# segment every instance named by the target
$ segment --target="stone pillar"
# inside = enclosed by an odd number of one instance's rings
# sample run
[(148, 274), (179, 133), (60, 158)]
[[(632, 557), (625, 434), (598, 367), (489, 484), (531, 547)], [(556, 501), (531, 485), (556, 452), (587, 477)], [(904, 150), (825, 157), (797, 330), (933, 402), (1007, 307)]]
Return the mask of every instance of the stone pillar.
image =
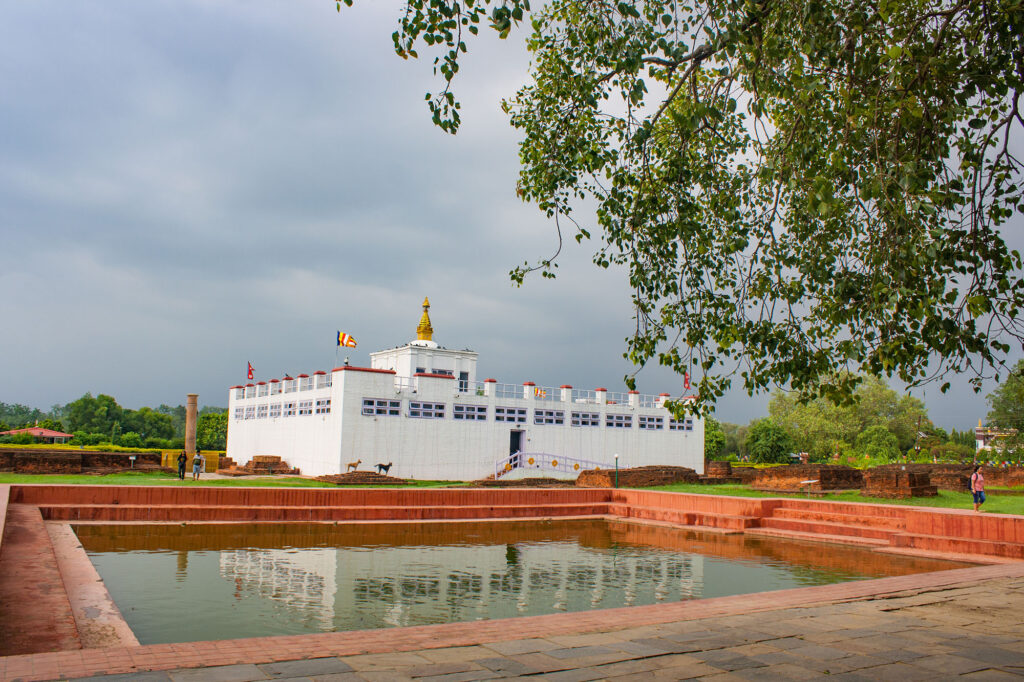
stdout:
[(196, 453), (197, 409), (197, 402), (198, 394), (188, 394), (186, 408), (185, 439), (185, 446), (186, 454), (191, 457)]

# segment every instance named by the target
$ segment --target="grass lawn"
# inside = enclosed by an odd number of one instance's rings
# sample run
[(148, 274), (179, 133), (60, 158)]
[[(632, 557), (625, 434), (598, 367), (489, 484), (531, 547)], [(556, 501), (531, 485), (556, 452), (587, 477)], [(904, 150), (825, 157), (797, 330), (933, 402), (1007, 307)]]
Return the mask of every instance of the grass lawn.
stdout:
[[(97, 485), (161, 485), (190, 487), (205, 486), (238, 487), (323, 488), (352, 487), (366, 488), (387, 487), (366, 485), (356, 486), (339, 486), (335, 484), (301, 477), (261, 478), (243, 477), (227, 479), (202, 479), (193, 482), (190, 471), (184, 481), (179, 480), (176, 474), (159, 472), (122, 472), (105, 475), (69, 474), (44, 474), (36, 475), (28, 474), (0, 473), (0, 484), (74, 484)], [(437, 481), (414, 481), (402, 488), (425, 488), (463, 485), (459, 482)]]
[[(893, 499), (865, 497), (856, 492), (812, 496), (812, 499), (849, 502), (874, 503), (973, 510), (973, 501), (970, 493), (939, 490), (937, 497), (923, 497), (907, 499)], [(791, 494), (755, 491), (747, 486), (735, 484), (712, 485), (679, 483), (665, 486), (659, 486), (647, 489), (699, 494), (722, 495), (763, 498), (780, 497), (790, 497), (803, 498), (807, 496), (799, 492)], [(989, 492), (987, 500), (981, 509), (991, 513), (1024, 514), (1024, 495), (1001, 495), (997, 491)]]

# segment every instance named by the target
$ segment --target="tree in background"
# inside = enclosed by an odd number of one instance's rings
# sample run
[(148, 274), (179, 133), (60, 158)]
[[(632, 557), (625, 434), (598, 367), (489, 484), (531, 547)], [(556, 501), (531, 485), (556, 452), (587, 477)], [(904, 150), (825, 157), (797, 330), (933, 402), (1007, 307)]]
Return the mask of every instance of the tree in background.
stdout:
[(156, 410), (158, 413), (170, 416), (172, 421), (172, 438), (184, 438), (185, 434), (186, 408), (183, 404), (173, 407), (162, 403)]
[(16, 403), (8, 404), (0, 401), (0, 423), (4, 424), (7, 428), (1, 430), (6, 430), (17, 429), (32, 426), (38, 421), (50, 416), (38, 409)]
[(753, 462), (758, 463), (787, 463), (791, 461), (790, 454), (794, 452), (795, 445), (793, 440), (783, 427), (770, 418), (755, 421), (750, 425), (746, 440), (747, 452)]
[(1002, 383), (991, 393), (987, 397), (990, 406), (990, 410), (987, 416), (988, 425), (999, 428), (1024, 430), (1024, 358), (1016, 364)]
[(226, 446), (228, 417), (227, 410), (217, 411), (221, 408), (205, 409), (199, 416), (197, 423), (197, 444), (201, 449), (218, 450), (224, 450)]
[(855, 442), (855, 447), (858, 453), (867, 457), (889, 461), (897, 459), (900, 455), (897, 438), (885, 426), (875, 425), (866, 429), (857, 436)]
[(80, 398), (70, 403), (65, 406), (67, 423), (68, 428), (72, 431), (84, 431), (90, 433), (96, 433), (111, 434), (116, 424), (120, 434), (120, 424), (124, 417), (124, 410), (113, 397), (103, 394), (93, 397), (91, 393), (86, 393)]
[(712, 417), (706, 417), (704, 420), (704, 456), (705, 460), (715, 460), (720, 458), (725, 447), (726, 439), (720, 423)]
[(917, 440), (918, 422), (924, 432), (933, 428), (923, 403), (918, 399), (896, 393), (881, 380), (874, 377), (864, 377), (849, 403), (837, 405), (821, 397), (803, 403), (799, 394), (776, 390), (769, 403), (769, 415), (787, 430), (800, 450), (808, 452), (818, 460), (831, 456), (843, 444), (854, 444), (859, 435), (872, 427), (879, 426), (893, 434), (899, 451), (904, 452), (913, 447)]
[[(637, 322), (626, 356), (639, 367), (651, 360), (701, 378), (694, 410), (705, 410), (737, 379), (750, 394), (776, 385), (843, 402), (867, 375), (897, 377), (912, 386), (957, 372), (970, 372), (974, 389), (1024, 335), (1024, 288), (1020, 253), (1008, 249), (1000, 231), (1022, 205), (1021, 165), (1008, 143), (1024, 122), (1019, 108), (1024, 17), (1018, 1), (807, 2), (803, 0), (728, 2), (557, 0), (531, 5), (529, 0), (406, 0), (393, 39), (400, 57), (418, 57), (417, 49), (435, 50), (444, 90), (426, 97), (435, 123), (452, 134), (458, 129), (460, 108), (450, 88), (469, 39), (483, 23), (505, 38), (520, 21), (530, 26), (531, 80), (503, 105), (521, 134), (518, 194), (555, 219), (560, 251), (564, 229), (580, 241), (598, 235), (597, 266), (627, 266)], [(511, 272), (517, 283), (532, 269), (553, 278), (557, 254)], [(596, 205), (594, 218), (578, 215)]]
[(722, 454), (726, 458), (733, 456), (740, 460), (745, 461), (747, 456), (746, 445), (746, 438), (749, 426), (723, 422), (722, 421), (721, 426), (726, 438), (726, 442)]

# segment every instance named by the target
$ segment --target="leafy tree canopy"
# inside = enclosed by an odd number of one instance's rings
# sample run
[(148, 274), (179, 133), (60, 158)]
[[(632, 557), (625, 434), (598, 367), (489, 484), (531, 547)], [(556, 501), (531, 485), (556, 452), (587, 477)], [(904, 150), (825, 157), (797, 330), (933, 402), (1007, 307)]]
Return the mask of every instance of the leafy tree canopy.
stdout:
[(776, 391), (769, 403), (769, 414), (793, 437), (798, 448), (820, 459), (835, 452), (833, 442), (855, 443), (861, 433), (877, 425), (894, 435), (897, 449), (904, 451), (912, 447), (917, 440), (919, 422), (923, 433), (930, 433), (933, 429), (924, 404), (918, 399), (896, 393), (877, 377), (864, 377), (848, 404), (836, 405), (827, 399), (819, 398), (803, 404), (798, 394)]
[(721, 455), (726, 444), (726, 437), (721, 425), (718, 421), (711, 417), (706, 417), (704, 421), (704, 456), (706, 460), (716, 460)]
[(886, 427), (879, 425), (870, 427), (858, 435), (855, 442), (855, 446), (858, 452), (871, 458), (892, 460), (897, 458), (900, 454), (896, 437)]
[[(529, 18), (527, 45), (532, 54), (531, 80), (503, 105), (521, 133), (519, 194), (555, 219), (560, 235), (570, 222), (577, 242), (597, 235), (596, 264), (628, 267), (637, 323), (625, 355), (639, 367), (651, 361), (700, 376), (698, 409), (705, 409), (737, 380), (750, 394), (777, 385), (842, 401), (850, 396), (864, 375), (897, 377), (911, 385), (966, 371), (975, 385), (1024, 335), (1021, 254), (1007, 248), (999, 229), (1022, 206), (1021, 165), (1007, 143), (1024, 122), (1018, 107), (1024, 72), (1024, 14), (1020, 0), (843, 0), (835, 3), (794, 0), (670, 1), (551, 0), (532, 10), (528, 0), (407, 0), (393, 41), (400, 57), (417, 57), (419, 47), (434, 51), (444, 90), (426, 96), (436, 125), (453, 134), (459, 128), (459, 105), (450, 88), (470, 36), (487, 24), (503, 38)], [(533, 269), (554, 277), (555, 258), (511, 272), (517, 282)], [(579, 218), (582, 200), (597, 207), (595, 219)]]
[(790, 455), (794, 450), (794, 442), (785, 429), (770, 418), (765, 418), (752, 423), (749, 429), (746, 440), (747, 451), (752, 461), (756, 463), (790, 463)]
[(1001, 428), (1015, 428), (1024, 432), (1024, 359), (1021, 359), (1004, 381), (991, 393), (987, 397), (991, 409), (987, 417), (989, 425)]

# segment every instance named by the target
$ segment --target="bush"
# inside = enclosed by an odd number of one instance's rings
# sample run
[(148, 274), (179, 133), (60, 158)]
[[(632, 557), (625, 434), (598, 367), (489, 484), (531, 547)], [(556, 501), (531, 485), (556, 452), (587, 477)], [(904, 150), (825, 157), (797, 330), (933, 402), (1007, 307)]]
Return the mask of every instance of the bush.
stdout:
[(84, 431), (75, 431), (71, 443), (77, 445), (95, 445), (109, 441), (104, 434), (92, 433), (88, 433)]
[(28, 433), (19, 433), (5, 437), (9, 440), (4, 441), (13, 444), (19, 444), (23, 445), (28, 444), (33, 444), (37, 442), (35, 437)]
[(142, 447), (143, 443), (141, 436), (137, 433), (130, 430), (129, 432), (123, 433), (120, 438), (118, 444), (123, 447), (135, 448)]
[(787, 463), (791, 462), (790, 455), (795, 447), (793, 440), (783, 428), (770, 418), (766, 418), (756, 421), (751, 425), (746, 439), (747, 451), (752, 462), (759, 463)]
[(885, 426), (877, 425), (866, 429), (856, 437), (855, 446), (857, 452), (872, 459), (888, 462), (900, 457), (897, 438)]
[(145, 438), (144, 447), (148, 448), (163, 449), (161, 450), (172, 449), (172, 440), (163, 438), (153, 437)]

